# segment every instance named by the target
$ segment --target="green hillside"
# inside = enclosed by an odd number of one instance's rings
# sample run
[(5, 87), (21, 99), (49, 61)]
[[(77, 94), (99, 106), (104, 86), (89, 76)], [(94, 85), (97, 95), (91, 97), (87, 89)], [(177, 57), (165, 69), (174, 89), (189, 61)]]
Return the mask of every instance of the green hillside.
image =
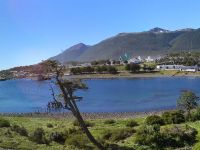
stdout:
[(156, 57), (161, 56), (168, 53), (179, 51), (200, 51), (200, 29), (187, 29), (172, 31), (165, 30), (160, 28), (155, 28), (145, 32), (131, 33), (121, 33), (117, 35), (110, 38), (104, 40), (94, 45), (89, 47), (83, 44), (77, 48), (77, 45), (74, 46), (53, 58), (62, 62), (76, 61), (83, 62), (106, 59), (118, 59), (122, 54), (127, 53), (132, 56), (151, 56)]

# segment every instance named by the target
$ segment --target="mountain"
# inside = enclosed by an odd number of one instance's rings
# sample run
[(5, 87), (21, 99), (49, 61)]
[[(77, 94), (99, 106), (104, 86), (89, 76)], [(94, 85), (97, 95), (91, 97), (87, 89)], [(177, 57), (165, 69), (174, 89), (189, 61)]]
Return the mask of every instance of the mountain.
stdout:
[(168, 53), (172, 52), (181, 51), (200, 51), (200, 29), (192, 29), (188, 28), (174, 31), (171, 31), (157, 27), (148, 31), (133, 33), (120, 33), (115, 36), (111, 37), (100, 42), (92, 46), (88, 46), (84, 44), (80, 44), (73, 46), (57, 56), (53, 58), (62, 62), (74, 61), (85, 62), (96, 60), (109, 59), (117, 59), (125, 53), (127, 53), (132, 56), (150, 56), (154, 57), (161, 56)]
[(91, 46), (86, 45), (82, 43), (78, 43), (80, 44), (77, 44), (69, 48), (63, 52), (59, 54), (58, 55), (51, 58), (49, 59), (56, 60), (57, 60), (62, 63), (73, 61), (75, 61), (79, 60), (79, 57)]
[(163, 29), (161, 28), (157, 27), (152, 29), (148, 32), (159, 33), (166, 33), (171, 31)]

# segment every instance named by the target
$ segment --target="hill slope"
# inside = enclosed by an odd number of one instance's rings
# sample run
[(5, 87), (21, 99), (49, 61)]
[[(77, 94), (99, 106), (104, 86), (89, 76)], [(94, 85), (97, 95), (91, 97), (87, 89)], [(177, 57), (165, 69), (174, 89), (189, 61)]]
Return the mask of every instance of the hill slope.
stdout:
[(90, 47), (85, 45), (79, 46), (84, 48), (74, 48), (74, 46), (64, 52), (53, 58), (62, 62), (75, 61), (85, 62), (87, 61), (107, 59), (118, 59), (120, 55), (124, 54), (125, 52), (132, 56), (155, 56), (163, 55), (167, 53), (183, 50), (200, 51), (200, 29), (187, 29), (172, 31), (167, 30), (159, 28), (155, 28), (145, 32), (131, 33), (121, 33), (117, 35), (102, 41)]
[(78, 44), (73, 46), (69, 48), (60, 54), (58, 54), (58, 55), (51, 58), (49, 58), (53, 60), (57, 60), (62, 63), (63, 63), (71, 61), (75, 61), (79, 59), (79, 58), (89, 47), (89, 46), (82, 43), (80, 43)]

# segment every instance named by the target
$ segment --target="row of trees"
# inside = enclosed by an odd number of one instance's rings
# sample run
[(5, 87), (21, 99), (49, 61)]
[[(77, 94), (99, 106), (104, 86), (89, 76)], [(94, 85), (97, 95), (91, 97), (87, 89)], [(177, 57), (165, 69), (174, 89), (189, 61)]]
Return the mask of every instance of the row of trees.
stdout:
[(70, 72), (75, 75), (80, 74), (85, 74), (100, 73), (104, 73), (115, 74), (119, 71), (115, 68), (117, 67), (112, 66), (108, 66), (102, 65), (104, 66), (90, 67), (92, 66), (85, 67), (81, 67), (71, 68)]
[(150, 72), (154, 70), (155, 70), (156, 66), (155, 64), (143, 64), (143, 65), (131, 63), (132, 64), (128, 64), (125, 66), (125, 70), (127, 70), (134, 73), (139, 72), (141, 69), (145, 72)]
[[(100, 66), (95, 66), (79, 67), (72, 68), (71, 67), (70, 72), (75, 75), (80, 74), (85, 74), (100, 73), (100, 74), (103, 73), (116, 74), (118, 73), (118, 69), (114, 66), (104, 65)], [(143, 65), (138, 64), (130, 63), (132, 64), (128, 64), (125, 66), (125, 70), (135, 73), (140, 71), (141, 69), (145, 72), (150, 72), (154, 70), (156, 66), (154, 65), (156, 64), (141, 64)]]
[[(107, 65), (105, 64), (110, 65), (111, 65), (111, 60), (101, 60), (97, 61), (93, 61), (90, 63), (94, 66), (101, 65)], [(112, 64), (117, 65), (121, 64), (120, 63), (120, 61), (114, 60), (112, 60)]]

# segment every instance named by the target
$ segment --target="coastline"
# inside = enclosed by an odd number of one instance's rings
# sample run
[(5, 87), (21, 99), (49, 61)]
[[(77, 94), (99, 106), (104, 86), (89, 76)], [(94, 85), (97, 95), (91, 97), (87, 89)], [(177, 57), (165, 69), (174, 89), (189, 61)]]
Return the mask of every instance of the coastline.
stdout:
[[(153, 78), (160, 77), (158, 78), (165, 77), (200, 77), (200, 72), (179, 72), (175, 71), (171, 70), (173, 71), (163, 71), (145, 72), (146, 73), (142, 72), (138, 73), (122, 72), (124, 71), (117, 73), (119, 74), (89, 74), (71, 75), (65, 75), (64, 78), (69, 79), (103, 79), (112, 79), (129, 78)], [(33, 80), (37, 80), (35, 77), (26, 77), (24, 78), (14, 78), (10, 79), (2, 80), (2, 82), (8, 80), (15, 80), (22, 79)], [(46, 81), (44, 80), (38, 80), (39, 81)], [(0, 81), (1, 83), (1, 79)]]
[(165, 77), (200, 77), (200, 74), (196, 73), (182, 74), (167, 74), (151, 73), (140, 73), (130, 74), (132, 73), (126, 74), (120, 74), (122, 73), (114, 75), (110, 74), (94, 74), (86, 75), (88, 74), (82, 75), (73, 75), (65, 76), (65, 78), (74, 79), (110, 79), (127, 78), (148, 78)]
[[(155, 110), (144, 112), (90, 112), (92, 113), (82, 112), (81, 115), (82, 115), (84, 119), (88, 120), (105, 119), (126, 119), (133, 118), (144, 117), (150, 115), (155, 115), (153, 114), (160, 115), (166, 111), (177, 110), (175, 109), (168, 109), (166, 110)], [(37, 113), (33, 112), (35, 113), (0, 113), (0, 116), (5, 117), (36, 117), (53, 118), (58, 118), (71, 120), (75, 119), (72, 113), (71, 112), (67, 112), (49, 113)]]

